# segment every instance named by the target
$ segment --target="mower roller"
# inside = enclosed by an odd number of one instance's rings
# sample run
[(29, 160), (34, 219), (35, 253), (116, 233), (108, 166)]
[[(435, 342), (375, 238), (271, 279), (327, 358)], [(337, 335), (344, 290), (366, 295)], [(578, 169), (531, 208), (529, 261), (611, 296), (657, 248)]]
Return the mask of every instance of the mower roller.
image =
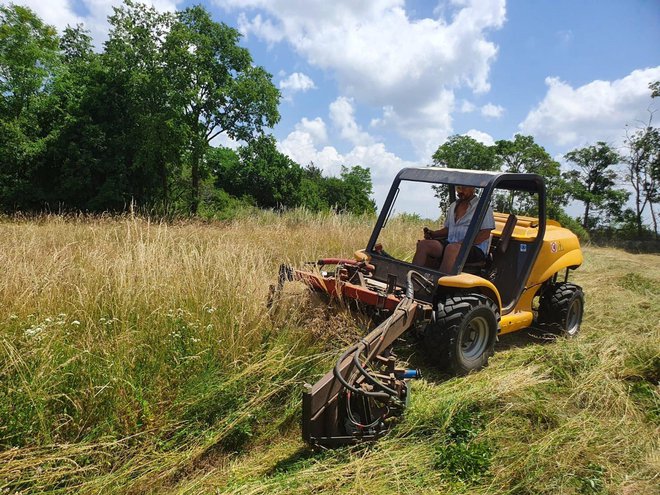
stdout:
[[(455, 375), (463, 375), (486, 366), (499, 335), (523, 329), (535, 324), (572, 338), (578, 333), (583, 316), (584, 296), (580, 287), (568, 282), (569, 272), (580, 266), (583, 258), (577, 237), (555, 221), (546, 219), (544, 178), (535, 174), (519, 174), (426, 167), (402, 169), (396, 177), (366, 247), (356, 252), (354, 259), (324, 258), (301, 270), (281, 264), (276, 285), (272, 286), (271, 302), (275, 301), (286, 282), (296, 280), (304, 283), (311, 289), (347, 303), (351, 307), (370, 315), (377, 326), (340, 356), (333, 368), (303, 393), (302, 435), (304, 440), (313, 446), (332, 447), (376, 439), (386, 434), (394, 420), (403, 413), (409, 397), (408, 379), (420, 377), (420, 371), (398, 368), (392, 346), (399, 337), (410, 330), (415, 333), (434, 363)], [(479, 200), (454, 266), (445, 273), (435, 266), (417, 266), (389, 254), (383, 248), (381, 237), (402, 187), (414, 188), (416, 184), (436, 185), (454, 201), (458, 184), (480, 189)], [(468, 255), (491, 203), (494, 209), (510, 211), (495, 212), (489, 252), (484, 261), (467, 263)], [(525, 196), (516, 212), (513, 199), (517, 195)]]

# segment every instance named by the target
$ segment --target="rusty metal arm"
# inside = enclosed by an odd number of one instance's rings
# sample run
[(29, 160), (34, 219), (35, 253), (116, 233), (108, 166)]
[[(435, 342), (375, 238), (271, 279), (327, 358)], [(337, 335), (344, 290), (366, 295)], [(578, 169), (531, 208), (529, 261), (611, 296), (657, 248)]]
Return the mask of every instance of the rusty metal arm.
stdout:
[[(357, 372), (355, 360), (355, 351), (361, 345), (367, 354), (365, 363), (374, 360), (415, 323), (420, 304), (413, 299), (407, 297), (402, 299), (392, 315), (371, 332), (358, 343), (347, 350), (333, 370), (327, 373), (303, 395), (303, 437), (308, 443), (315, 444), (336, 445), (353, 441), (353, 437), (347, 436), (341, 423), (343, 418), (339, 409), (339, 395), (345, 389), (361, 394), (386, 400), (391, 398), (391, 394), (381, 391), (377, 387), (371, 392), (356, 387), (365, 380)], [(349, 383), (357, 373), (358, 378), (353, 384)]]

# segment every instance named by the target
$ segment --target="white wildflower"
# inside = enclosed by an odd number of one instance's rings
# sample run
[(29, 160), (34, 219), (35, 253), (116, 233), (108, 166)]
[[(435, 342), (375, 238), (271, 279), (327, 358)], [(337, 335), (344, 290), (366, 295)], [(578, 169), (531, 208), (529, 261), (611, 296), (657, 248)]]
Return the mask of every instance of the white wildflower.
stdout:
[(43, 333), (43, 327), (39, 326), (34, 326), (25, 330), (24, 334), (28, 337), (34, 337), (38, 336), (42, 331)]

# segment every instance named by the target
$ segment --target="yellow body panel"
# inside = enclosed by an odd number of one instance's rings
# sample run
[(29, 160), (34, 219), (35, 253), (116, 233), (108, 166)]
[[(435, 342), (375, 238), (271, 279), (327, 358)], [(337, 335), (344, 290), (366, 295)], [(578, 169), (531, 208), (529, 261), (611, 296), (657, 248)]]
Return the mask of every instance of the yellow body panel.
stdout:
[[(538, 233), (538, 219), (531, 217), (518, 216), (516, 224), (512, 236), (513, 239), (525, 242), (532, 242), (536, 237)], [(500, 236), (509, 215), (505, 213), (494, 212), (494, 215), (496, 228), (492, 232), (493, 235)]]
[(520, 330), (529, 327), (533, 321), (533, 313), (530, 311), (514, 311), (501, 317), (500, 328), (500, 334), (504, 334)]
[(523, 291), (520, 297), (516, 306), (512, 312), (519, 311), (532, 311), (532, 306), (533, 300), (536, 294), (540, 288), (542, 284), (538, 284), (531, 287), (526, 287)]
[(560, 271), (568, 267), (577, 267), (581, 265), (583, 261), (583, 257), (577, 236), (568, 230), (560, 227), (550, 226), (546, 228), (543, 244), (540, 251), (527, 283), (528, 286), (544, 282)]
[[(576, 267), (582, 265), (583, 257), (577, 236), (554, 220), (547, 220), (544, 238), (537, 258), (526, 284), (528, 288), (546, 281), (556, 273), (568, 267)], [(538, 234), (538, 219), (531, 217), (518, 217), (515, 229), (512, 235), (512, 239), (522, 242), (533, 242)], [(495, 213), (496, 227), (493, 231), (493, 235), (500, 236), (509, 214)]]
[(462, 273), (457, 275), (441, 277), (438, 281), (438, 284), (443, 287), (447, 287), (471, 290), (478, 289), (497, 303), (501, 309), (501, 300), (499, 292), (493, 283), (483, 278), (476, 275), (466, 273)]
[(368, 262), (372, 259), (371, 258), (367, 253), (366, 255), (365, 249), (361, 249), (354, 252), (354, 256), (356, 260), (356, 261), (360, 262), (365, 261), (363, 262)]

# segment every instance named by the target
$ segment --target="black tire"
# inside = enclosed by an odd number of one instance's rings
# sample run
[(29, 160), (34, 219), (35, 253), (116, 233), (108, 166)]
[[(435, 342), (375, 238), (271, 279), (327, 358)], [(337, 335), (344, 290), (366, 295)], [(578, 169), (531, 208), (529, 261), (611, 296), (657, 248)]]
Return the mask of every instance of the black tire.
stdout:
[(463, 375), (482, 368), (486, 366), (489, 358), (494, 352), (494, 348), (500, 316), (498, 305), (490, 299), (483, 295), (475, 293), (451, 295), (438, 304), (435, 321), (427, 326), (424, 333), (424, 344), (426, 349), (439, 366), (456, 375)]
[(581, 287), (571, 283), (557, 283), (549, 286), (540, 297), (537, 321), (541, 326), (547, 326), (556, 331), (569, 338), (574, 337), (579, 333), (584, 311), (584, 295)]

